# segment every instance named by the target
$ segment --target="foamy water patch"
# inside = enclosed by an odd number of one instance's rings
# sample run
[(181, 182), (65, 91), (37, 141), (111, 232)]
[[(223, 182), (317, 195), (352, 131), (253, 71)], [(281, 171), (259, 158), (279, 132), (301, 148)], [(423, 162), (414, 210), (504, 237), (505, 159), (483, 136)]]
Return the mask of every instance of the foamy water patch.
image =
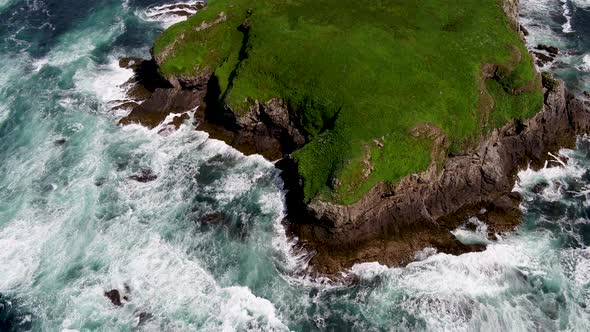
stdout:
[(111, 58), (108, 64), (100, 65), (93, 62), (88, 62), (85, 68), (77, 70), (73, 78), (76, 85), (77, 89), (85, 93), (93, 94), (105, 105), (110, 102), (123, 100), (127, 99), (126, 91), (123, 86), (133, 75), (133, 70), (120, 67), (117, 59)]
[[(544, 275), (553, 256), (547, 249), (550, 239), (546, 236), (526, 238), (511, 236), (507, 240), (500, 243), (490, 244), (484, 252), (463, 254), (459, 256), (443, 254), (435, 254), (420, 262), (414, 262), (403, 268), (387, 268), (376, 263), (359, 265), (355, 268), (358, 274), (364, 278), (380, 277), (383, 283), (378, 292), (373, 293), (367, 300), (371, 308), (377, 308), (376, 314), (385, 315), (395, 308), (400, 308), (422, 323), (418, 325), (409, 325), (406, 329), (467, 331), (476, 330), (495, 330), (507, 327), (511, 330), (528, 329), (532, 328), (531, 317), (542, 317), (543, 313), (536, 307), (535, 301), (520, 295), (518, 290), (524, 290), (530, 287), (528, 280), (529, 276)], [(402, 325), (410, 323), (406, 321)]]
[[(199, 258), (190, 253), (189, 246), (201, 236), (187, 236), (184, 243), (167, 237), (178, 222), (174, 216), (187, 205), (186, 195), (195, 167), (206, 158), (217, 155), (220, 150), (206, 144), (207, 134), (196, 131), (188, 124), (166, 136), (138, 127), (126, 128), (114, 136), (108, 131), (96, 131), (91, 144), (93, 148), (76, 167), (87, 172), (71, 172), (76, 179), (70, 188), (58, 188), (56, 195), (72, 195), (82, 198), (76, 200), (72, 210), (50, 217), (52, 233), (43, 228), (33, 229), (24, 222), (15, 222), (12, 228), (4, 228), (0, 235), (0, 248), (11, 248), (0, 253), (1, 266), (11, 267), (10, 271), (0, 271), (5, 278), (0, 290), (32, 283), (25, 281), (37, 276), (39, 263), (48, 271), (31, 291), (44, 293), (44, 288), (52, 287), (46, 296), (38, 296), (37, 303), (52, 301), (51, 305), (59, 314), (44, 322), (43, 326), (74, 330), (82, 330), (98, 325), (106, 329), (118, 329), (136, 326), (143, 316), (141, 329), (200, 330), (211, 331), (256, 328), (263, 330), (287, 330), (270, 301), (253, 295), (247, 287), (219, 285)], [(119, 154), (118, 150), (127, 150), (131, 160), (137, 160), (139, 167), (151, 167), (159, 178), (151, 183), (140, 183), (126, 179), (132, 168), (107, 170), (108, 178), (98, 186), (94, 180), (103, 176), (110, 163), (120, 159), (109, 160)], [(281, 217), (281, 198), (268, 194), (261, 196), (262, 212)], [(112, 305), (103, 293), (110, 289), (117, 289), (128, 298), (121, 308)], [(249, 166), (267, 168), (269, 163), (259, 163), (257, 158), (246, 158), (237, 153)], [(13, 259), (24, 250), (30, 251), (29, 260), (20, 262)]]
[[(466, 245), (486, 245), (492, 243), (488, 238), (488, 227), (485, 223), (474, 217), (471, 217), (467, 222), (451, 232), (460, 242)], [(470, 225), (476, 229), (468, 229), (467, 226)]]
[(578, 8), (590, 8), (590, 0), (569, 0)]
[(581, 62), (580, 64), (577, 68), (582, 71), (589, 72), (590, 74), (590, 54), (586, 54), (581, 58)]
[(204, 7), (205, 3), (202, 1), (187, 1), (185, 2), (176, 2), (160, 5), (151, 6), (140, 12), (136, 13), (139, 17), (146, 21), (160, 23), (165, 29), (177, 23), (184, 21)]
[[(39, 265), (40, 259), (43, 252), (43, 246), (45, 242), (55, 231), (58, 226), (54, 223), (36, 223), (32, 220), (28, 219), (24, 219), (15, 222), (3, 228), (0, 232), (0, 276), (0, 291), (6, 292), (15, 291), (20, 291), (30, 288), (35, 279), (35, 274)], [(25, 255), (21, 254), (24, 252), (28, 253)]]
[(530, 167), (517, 173), (518, 179), (513, 190), (525, 195), (525, 199), (532, 199), (530, 195), (537, 188), (541, 188), (543, 196), (549, 201), (559, 201), (563, 196), (564, 190), (567, 190), (566, 178), (571, 177), (580, 177), (584, 174), (585, 169), (579, 166), (572, 157), (566, 164), (562, 158), (568, 159), (572, 154), (572, 150), (567, 149), (563, 149), (559, 151), (559, 156), (551, 155), (553, 159), (546, 162), (543, 168), (539, 170), (535, 170)]

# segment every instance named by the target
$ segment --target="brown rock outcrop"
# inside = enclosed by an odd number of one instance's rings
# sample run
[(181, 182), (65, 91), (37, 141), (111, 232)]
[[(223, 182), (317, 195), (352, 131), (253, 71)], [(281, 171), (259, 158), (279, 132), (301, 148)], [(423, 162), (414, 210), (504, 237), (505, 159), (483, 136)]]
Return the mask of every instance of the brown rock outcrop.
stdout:
[(200, 105), (205, 94), (204, 91), (195, 90), (165, 89), (157, 88), (146, 101), (133, 108), (129, 115), (121, 120), (119, 124), (126, 125), (133, 123), (138, 123), (148, 127), (153, 128), (162, 123), (169, 113), (182, 113), (190, 111)]
[(285, 155), (294, 151), (306, 143), (306, 139), (297, 114), (282, 101), (278, 99), (272, 99), (265, 103), (254, 101), (247, 111), (242, 114), (237, 114), (228, 109), (214, 111), (206, 110), (202, 122), (199, 128), (208, 132), (214, 138), (222, 140), (246, 154), (259, 154), (270, 160), (276, 160), (281, 158)]
[[(235, 112), (219, 103), (220, 95), (216, 79), (209, 70), (205, 70), (199, 77), (173, 77), (165, 80), (161, 77), (153, 60), (145, 60), (137, 58), (125, 58), (120, 61), (120, 66), (135, 70), (135, 76), (127, 83), (129, 97), (133, 99), (113, 108), (118, 109), (127, 104), (133, 109), (128, 115), (119, 121), (121, 125), (136, 123), (152, 128), (161, 124), (170, 113), (185, 113), (200, 108), (195, 117), (199, 129), (209, 132), (211, 138), (220, 139), (247, 154), (260, 154), (270, 160), (276, 160), (306, 144), (306, 137), (298, 115), (280, 99), (272, 99), (266, 102), (251, 101), (248, 109), (240, 113)], [(177, 116), (173, 121), (173, 125), (177, 127), (189, 116)]]

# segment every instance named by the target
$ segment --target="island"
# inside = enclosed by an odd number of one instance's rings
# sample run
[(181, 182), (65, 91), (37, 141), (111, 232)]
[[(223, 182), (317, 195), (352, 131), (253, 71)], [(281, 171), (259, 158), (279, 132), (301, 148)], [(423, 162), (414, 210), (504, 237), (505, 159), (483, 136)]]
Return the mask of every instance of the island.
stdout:
[(139, 123), (154, 128), (172, 113), (180, 114), (172, 121), (177, 126), (189, 117), (182, 113), (196, 110), (198, 128), (248, 154), (259, 153), (280, 167), (287, 192), (287, 220), (289, 233), (314, 254), (310, 264), (315, 272), (331, 276), (359, 262), (376, 261), (390, 265), (408, 264), (425, 248), (456, 254), (483, 249), (485, 245), (460, 243), (450, 232), (472, 216), (488, 223), (490, 235), (511, 230), (520, 222), (519, 194), (512, 192), (517, 170), (527, 165), (542, 166), (549, 152), (574, 144), (576, 135), (588, 131), (590, 118), (586, 105), (567, 92), (563, 83), (536, 69), (534, 57), (528, 52), (518, 20), (518, 0), (380, 0), (365, 2), (345, 0), (212, 0), (185, 21), (171, 26), (155, 42), (150, 60), (122, 59), (121, 66), (135, 69), (130, 95), (134, 100), (118, 106), (132, 110), (120, 124)]

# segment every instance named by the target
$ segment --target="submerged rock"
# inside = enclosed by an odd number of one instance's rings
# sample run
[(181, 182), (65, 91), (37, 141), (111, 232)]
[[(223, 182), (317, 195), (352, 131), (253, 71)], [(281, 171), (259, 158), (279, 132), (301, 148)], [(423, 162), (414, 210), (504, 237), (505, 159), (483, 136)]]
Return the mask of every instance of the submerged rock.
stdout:
[(535, 57), (537, 59), (536, 64), (540, 67), (542, 67), (548, 63), (554, 61), (554, 57), (552, 56), (550, 56), (540, 52), (532, 52), (532, 53)]
[(144, 169), (138, 174), (133, 175), (129, 177), (132, 180), (139, 181), (137, 182), (145, 183), (150, 182), (156, 180), (158, 176), (150, 169)]
[(557, 47), (545, 45), (544, 44), (541, 44), (537, 45), (536, 49), (546, 51), (554, 56), (559, 54), (559, 50)]
[(58, 139), (54, 141), (54, 144), (58, 146), (60, 146), (64, 145), (67, 141), (66, 139), (62, 138), (63, 139)]
[(120, 292), (116, 289), (112, 289), (112, 290), (104, 292), (105, 297), (106, 297), (110, 300), (113, 305), (118, 306), (123, 306), (122, 302), (121, 301), (121, 297)]
[(153, 315), (150, 313), (144, 312), (140, 312), (137, 318), (138, 323), (137, 321), (136, 327), (139, 327), (152, 318), (153, 318)]

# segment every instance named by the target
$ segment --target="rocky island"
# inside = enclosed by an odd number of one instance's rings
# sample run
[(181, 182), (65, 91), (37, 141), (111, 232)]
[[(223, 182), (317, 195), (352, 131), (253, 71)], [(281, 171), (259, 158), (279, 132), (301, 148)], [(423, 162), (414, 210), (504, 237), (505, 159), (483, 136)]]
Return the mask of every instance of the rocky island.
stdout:
[(517, 170), (529, 164), (541, 166), (551, 151), (574, 143), (577, 134), (586, 132), (590, 125), (590, 115), (585, 104), (567, 93), (563, 84), (536, 70), (533, 57), (527, 52), (518, 20), (518, 0), (412, 1), (391, 0), (368, 3), (341, 1), (213, 0), (190, 18), (167, 29), (155, 42), (151, 60), (122, 59), (121, 66), (135, 69), (136, 74), (130, 83), (130, 94), (134, 100), (117, 106), (132, 110), (120, 123), (139, 123), (154, 128), (171, 113), (178, 113), (172, 124), (177, 126), (188, 117), (185, 112), (196, 110), (198, 128), (248, 154), (260, 153), (282, 169), (287, 194), (289, 231), (307, 248), (316, 252), (310, 264), (319, 273), (334, 274), (359, 262), (376, 261), (393, 266), (409, 263), (424, 247), (455, 254), (482, 249), (482, 245), (461, 243), (449, 232), (473, 216), (488, 223), (490, 234), (511, 230), (520, 222), (519, 195), (512, 191)]

